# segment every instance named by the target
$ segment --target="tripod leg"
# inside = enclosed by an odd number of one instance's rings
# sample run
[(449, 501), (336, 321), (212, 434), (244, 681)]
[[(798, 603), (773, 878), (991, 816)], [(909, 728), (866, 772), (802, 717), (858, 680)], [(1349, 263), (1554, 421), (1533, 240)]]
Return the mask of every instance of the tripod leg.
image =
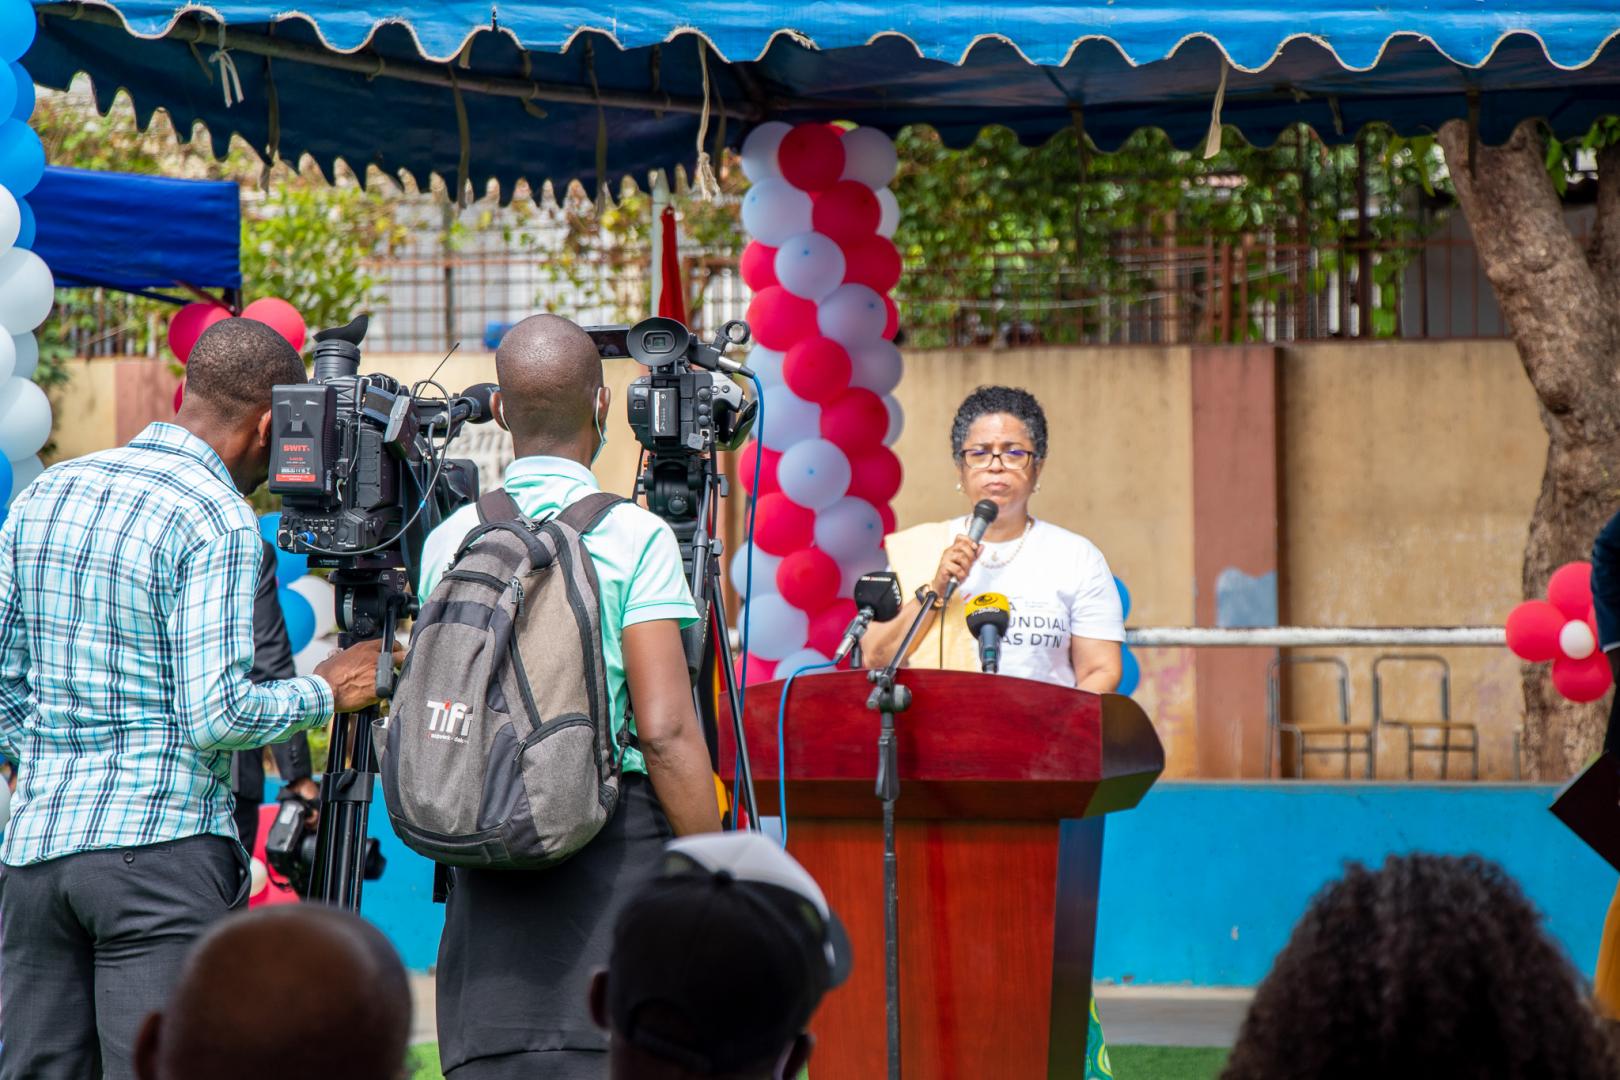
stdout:
[[(738, 767), (734, 783), (737, 802), (747, 808), (750, 830), (759, 831), (758, 806), (743, 721), (744, 689), (737, 682), (734, 657), (729, 640), (729, 624), (718, 580), (714, 580), (710, 592), (711, 623), (715, 628), (712, 640), (719, 654), (717, 660), (731, 712), (734, 738), (738, 749)], [(778, 778), (779, 785), (785, 782), (785, 778)]]

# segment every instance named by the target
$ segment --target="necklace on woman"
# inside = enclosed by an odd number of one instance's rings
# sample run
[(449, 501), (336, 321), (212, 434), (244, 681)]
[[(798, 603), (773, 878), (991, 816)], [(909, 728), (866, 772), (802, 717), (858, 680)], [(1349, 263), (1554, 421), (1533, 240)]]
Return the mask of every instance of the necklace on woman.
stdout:
[(1022, 549), (1036, 520), (1031, 516), (1026, 519), (1026, 526), (1012, 550), (1003, 557), (993, 558), (988, 551), (979, 558), (979, 564), (991, 569), (998, 569), (1006, 566), (1016, 559)]

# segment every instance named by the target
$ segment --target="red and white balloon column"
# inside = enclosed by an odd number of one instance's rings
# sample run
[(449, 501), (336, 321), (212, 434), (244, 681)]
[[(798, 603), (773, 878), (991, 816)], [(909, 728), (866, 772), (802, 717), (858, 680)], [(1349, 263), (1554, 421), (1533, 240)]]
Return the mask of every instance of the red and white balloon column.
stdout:
[[(741, 483), (758, 496), (752, 558), (754, 580), (748, 614), (749, 682), (781, 678), (807, 665), (827, 662), (855, 611), (850, 595), (859, 575), (884, 567), (883, 537), (895, 527), (890, 502), (901, 486), (902, 464), (890, 448), (901, 432), (904, 417), (892, 393), (901, 378), (902, 360), (894, 343), (898, 311), (890, 295), (903, 268), (893, 238), (899, 206), (888, 186), (897, 169), (893, 140), (877, 129), (769, 122), (755, 129), (743, 143), (742, 166), (752, 185), (742, 202), (742, 223), (752, 239), (742, 256), (741, 273), (754, 295), (747, 314), (755, 342), (748, 361), (763, 385), (763, 452), (756, 472), (753, 441), (740, 452)], [(732, 583), (746, 590), (749, 553), (745, 547), (731, 561)]]

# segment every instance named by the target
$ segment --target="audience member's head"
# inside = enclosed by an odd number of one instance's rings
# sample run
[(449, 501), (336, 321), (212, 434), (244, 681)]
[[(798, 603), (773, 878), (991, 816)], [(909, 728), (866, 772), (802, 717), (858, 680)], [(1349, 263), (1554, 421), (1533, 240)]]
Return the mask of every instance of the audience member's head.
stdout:
[(286, 339), (266, 324), (247, 318), (226, 318), (210, 326), (201, 334), (187, 360), (184, 401), (176, 421), (206, 439), (221, 457), (241, 491), (250, 492), (268, 476), (270, 449), (271, 391), (275, 385), (302, 383), (307, 377), (302, 359)]
[(731, 833), (684, 838), (668, 844), (663, 871), (631, 900), (616, 924), (610, 967), (591, 986), (591, 1007), (598, 1023), (610, 1031), (613, 1080), (687, 1080), (697, 1077), (754, 1080), (797, 1077), (812, 1050), (807, 1024), (824, 994), (846, 978), (851, 955), (842, 928), (812, 877), (775, 843), (757, 834)]
[(1570, 962), (1543, 930), (1539, 916), (1513, 880), (1498, 865), (1478, 858), (1421, 855), (1391, 856), (1376, 873), (1356, 863), (1315, 898), (1257, 992), (1223, 1076), (1227, 1080), (1275, 1080), (1280, 1077), (1357, 1080), (1372, 1077), (1522, 1078), (1614, 1076), (1609, 1046)]
[(602, 361), (594, 342), (584, 330), (565, 318), (544, 313), (523, 319), (507, 332), (495, 354), (499, 386), (497, 417), (513, 434), (515, 449), (519, 457), (543, 454), (590, 461), (603, 441), (611, 394), (604, 385)]
[(325, 1077), (346, 1080), (397, 1080), (403, 1073), (412, 1006), (406, 974), (398, 955), (379, 931), (353, 914), (320, 904), (271, 906), (228, 917), (196, 943), (165, 1010), (148, 1017), (135, 1047), (138, 1080), (277, 1080)]

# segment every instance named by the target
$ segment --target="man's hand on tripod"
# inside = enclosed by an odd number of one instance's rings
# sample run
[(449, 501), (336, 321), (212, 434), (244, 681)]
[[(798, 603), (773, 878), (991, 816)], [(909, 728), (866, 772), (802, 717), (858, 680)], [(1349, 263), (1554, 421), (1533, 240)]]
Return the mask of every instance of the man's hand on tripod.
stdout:
[[(327, 682), (333, 690), (336, 713), (357, 711), (380, 701), (377, 693), (377, 667), (382, 642), (380, 638), (358, 643), (334, 654), (317, 666), (314, 674)], [(396, 641), (391, 648), (395, 667), (403, 663), (406, 651)]]

